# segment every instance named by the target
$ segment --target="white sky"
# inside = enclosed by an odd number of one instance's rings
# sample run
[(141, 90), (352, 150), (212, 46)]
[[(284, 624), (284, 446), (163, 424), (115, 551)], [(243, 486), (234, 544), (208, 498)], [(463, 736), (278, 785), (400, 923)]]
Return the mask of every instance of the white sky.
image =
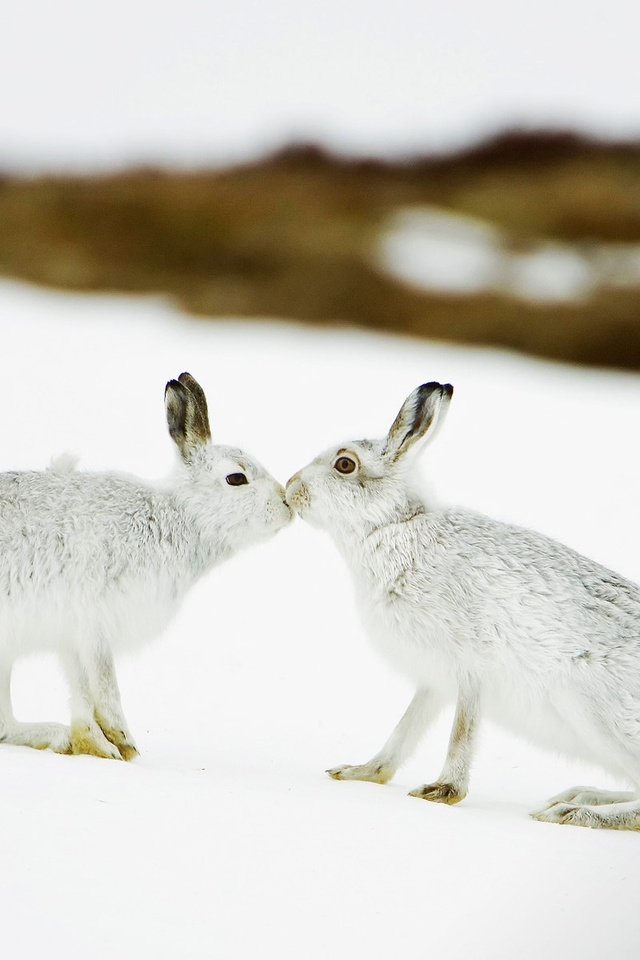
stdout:
[(456, 145), (508, 124), (572, 126), (611, 135), (640, 134), (640, 70), (637, 53), (640, 7), (634, 0), (539, 0), (535, 5), (495, 0), (432, 3), (428, 0), (223, 0), (127, 0), (99, 4), (81, 0), (4, 0), (0, 20), (0, 165), (26, 168), (112, 165), (124, 162), (223, 162), (247, 156), (294, 138), (319, 139), (342, 150), (392, 153)]

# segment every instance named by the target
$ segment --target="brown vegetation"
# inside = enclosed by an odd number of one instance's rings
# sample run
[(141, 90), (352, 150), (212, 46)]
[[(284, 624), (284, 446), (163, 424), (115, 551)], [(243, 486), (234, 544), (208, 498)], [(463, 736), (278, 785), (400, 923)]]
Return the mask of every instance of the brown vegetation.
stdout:
[(337, 159), (314, 147), (289, 148), (266, 160), (228, 170), (181, 173), (142, 169), (104, 176), (20, 178), (6, 176), (0, 180), (0, 273), (68, 289), (167, 293), (193, 313), (211, 316), (283, 317), (319, 323), (340, 322), (431, 337), (507, 346), (545, 356), (588, 363), (640, 368), (640, 290), (612, 290), (576, 305), (534, 305), (503, 296), (443, 296), (411, 289), (375, 267), (373, 254), (383, 222), (398, 207), (429, 203), (479, 216), (503, 226), (517, 243), (539, 238), (640, 243), (640, 144), (601, 144), (566, 134), (512, 134), (454, 155), (395, 162)]

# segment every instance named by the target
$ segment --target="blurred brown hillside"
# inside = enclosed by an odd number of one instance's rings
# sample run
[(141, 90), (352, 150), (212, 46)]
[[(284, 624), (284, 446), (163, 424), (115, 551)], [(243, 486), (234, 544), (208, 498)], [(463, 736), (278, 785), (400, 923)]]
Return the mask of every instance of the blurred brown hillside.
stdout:
[(394, 212), (424, 205), (474, 216), (497, 227), (516, 251), (541, 241), (557, 241), (585, 251), (601, 244), (633, 250), (640, 244), (640, 143), (607, 144), (564, 133), (513, 133), (457, 154), (398, 162), (339, 159), (313, 147), (292, 147), (262, 161), (221, 171), (177, 172), (135, 170), (104, 176), (49, 176), (30, 180), (6, 175), (0, 179), (0, 272), (7, 276), (74, 290), (168, 293), (189, 311), (202, 315), (288, 318), (317, 323), (340, 322), (428, 337), (505, 346), (559, 359), (640, 369), (640, 284), (604, 284), (572, 302), (534, 302), (497, 289), (473, 294), (437, 292), (404, 283), (382, 267), (376, 250)]

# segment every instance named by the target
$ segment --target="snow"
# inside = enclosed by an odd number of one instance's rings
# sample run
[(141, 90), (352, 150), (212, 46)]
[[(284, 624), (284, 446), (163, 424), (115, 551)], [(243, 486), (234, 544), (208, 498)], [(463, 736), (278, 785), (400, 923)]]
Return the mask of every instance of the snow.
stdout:
[(477, 293), (499, 286), (504, 274), (504, 252), (502, 248), (503, 239), (500, 231), (484, 221), (431, 206), (400, 209), (391, 216), (380, 241), (380, 263), (393, 275), (416, 286), (436, 291), (460, 293)]
[[(638, 835), (540, 824), (527, 817), (545, 798), (575, 783), (619, 786), (600, 771), (565, 761), (485, 726), (467, 800), (454, 809), (406, 797), (407, 790), (436, 776), (446, 749), (449, 715), (430, 732), (414, 759), (389, 786), (333, 782), (322, 771), (338, 763), (364, 761), (381, 745), (411, 696), (405, 683), (374, 657), (358, 622), (345, 569), (324, 535), (298, 522), (273, 540), (215, 570), (193, 591), (167, 635), (118, 667), (125, 709), (142, 754), (132, 765), (0, 746), (0, 804), (3, 814), (0, 907), (3, 953), (12, 960), (51, 958), (292, 958), (432, 956), (494, 960), (614, 957), (635, 960), (640, 950)], [(173, 462), (161, 407), (165, 379), (189, 368), (207, 389), (215, 437), (245, 446), (283, 480), (329, 442), (384, 431), (410, 388), (427, 379), (451, 380), (457, 388), (446, 427), (424, 458), (425, 479), (435, 494), (547, 532), (634, 578), (640, 580), (637, 426), (640, 419), (640, 381), (637, 375), (564, 367), (499, 352), (338, 330), (314, 330), (263, 322), (210, 322), (189, 318), (161, 299), (63, 295), (3, 281), (0, 286), (4, 405), (0, 469), (39, 467), (66, 449), (81, 455), (81, 466), (160, 476)], [(18, 665), (13, 683), (17, 714), (23, 719), (66, 719), (66, 693), (55, 662), (37, 658)]]
[(604, 280), (615, 287), (631, 287), (640, 285), (640, 246), (636, 244), (613, 243), (600, 245), (595, 248), (594, 255), (595, 265), (600, 281)]
[(346, 152), (394, 155), (455, 147), (512, 125), (576, 128), (606, 136), (631, 136), (640, 134), (637, 67), (638, 6), (626, 0), (609, 0), (605, 9), (575, 0), (541, 0), (527, 9), (499, 0), (462, 0), (454, 4), (428, 4), (420, 0), (328, 0), (300, 3), (284, 0), (205, 3), (201, 0), (114, 0), (105, 8), (79, 0), (25, 0), (3, 4), (0, 38), (0, 89), (7, 91), (0, 109), (0, 165), (28, 170), (101, 168), (127, 163), (226, 163), (252, 156), (293, 139), (312, 139)]
[(509, 233), (483, 220), (429, 205), (399, 209), (389, 217), (378, 246), (377, 263), (394, 276), (419, 288), (440, 292), (462, 294), (492, 292), (506, 293), (524, 300), (554, 303), (580, 301), (594, 293), (598, 287), (632, 287), (640, 285), (640, 248), (637, 244), (585, 242), (576, 244), (547, 241), (530, 241), (526, 250), (511, 249), (514, 239)]
[(556, 302), (580, 300), (593, 292), (594, 279), (590, 265), (586, 257), (566, 244), (556, 243), (545, 243), (530, 252), (512, 255), (511, 266), (510, 287), (521, 297), (532, 300)]

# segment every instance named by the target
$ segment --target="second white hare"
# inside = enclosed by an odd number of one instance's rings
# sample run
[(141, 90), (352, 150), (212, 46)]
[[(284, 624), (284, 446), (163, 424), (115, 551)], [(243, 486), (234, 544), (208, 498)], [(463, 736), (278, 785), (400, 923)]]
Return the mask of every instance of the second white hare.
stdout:
[[(180, 454), (180, 465), (171, 480), (160, 486), (114, 474), (96, 474), (58, 470), (0, 474), (0, 742), (129, 761), (138, 753), (122, 711), (113, 658), (115, 652), (141, 644), (161, 632), (187, 591), (207, 570), (245, 546), (271, 536), (293, 518), (284, 498), (284, 489), (259, 464), (237, 448), (212, 445), (206, 401), (202, 388), (188, 372), (167, 384), (165, 394), (167, 425)], [(36, 649), (58, 652), (71, 689), (71, 727), (52, 723), (22, 723), (13, 717), (10, 695), (10, 677), (13, 660)]]
[(538, 743), (597, 764), (630, 782), (635, 792), (623, 793), (576, 787), (552, 799), (534, 817), (550, 822), (640, 830), (640, 588), (622, 577), (542, 535), (462, 510), (432, 508), (412, 484), (408, 452), (431, 439), (454, 393), (450, 384), (426, 383), (407, 398), (385, 439), (349, 442), (330, 449), (292, 477), (287, 486), (287, 500), (305, 520), (328, 531), (353, 573), (359, 602), (374, 645), (417, 686), (413, 700), (386, 743), (368, 763), (328, 770), (333, 778), (387, 782), (415, 748), (427, 726), (445, 703), (458, 700), (446, 761), (437, 781), (411, 790), (412, 796), (452, 804), (465, 798), (478, 723), (483, 714)]

